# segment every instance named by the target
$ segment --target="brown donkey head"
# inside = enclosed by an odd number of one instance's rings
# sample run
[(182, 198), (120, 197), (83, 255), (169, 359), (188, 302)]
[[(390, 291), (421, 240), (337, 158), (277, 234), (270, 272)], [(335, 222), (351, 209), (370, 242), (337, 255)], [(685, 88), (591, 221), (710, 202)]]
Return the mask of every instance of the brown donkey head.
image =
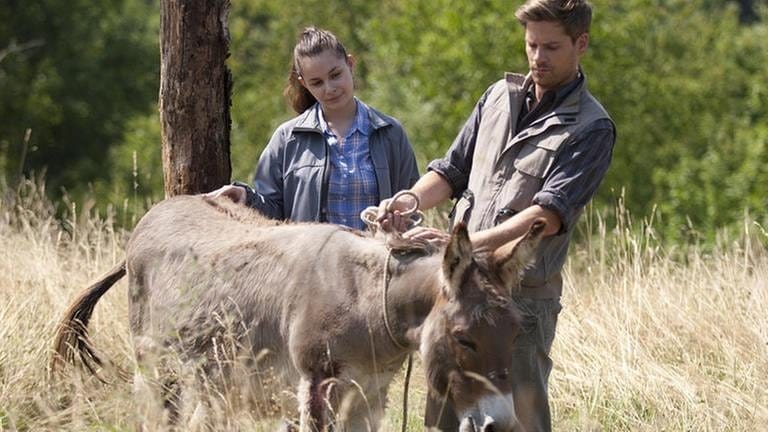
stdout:
[(517, 422), (512, 395), (513, 384), (509, 368), (513, 364), (514, 340), (521, 331), (522, 315), (512, 299), (513, 292), (519, 285), (520, 271), (529, 263), (543, 234), (545, 223), (538, 219), (524, 236), (501, 247), (486, 257), (475, 259), (466, 228), (462, 225), (457, 226), (446, 250), (443, 262), (443, 290), (425, 323), (421, 341), (421, 352), (430, 389), (451, 406), (462, 421), (462, 431), (511, 431)]

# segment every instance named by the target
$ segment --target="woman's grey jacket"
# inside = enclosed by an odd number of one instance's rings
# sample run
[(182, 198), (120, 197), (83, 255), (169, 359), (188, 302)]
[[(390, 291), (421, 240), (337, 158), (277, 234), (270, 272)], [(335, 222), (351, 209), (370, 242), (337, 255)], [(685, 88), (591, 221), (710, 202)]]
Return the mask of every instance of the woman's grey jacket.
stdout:
[[(329, 165), (329, 149), (318, 119), (317, 104), (297, 117), (284, 123), (277, 129), (260, 157), (254, 177), (255, 190), (248, 187), (247, 203), (271, 218), (283, 220), (288, 219), (295, 221), (326, 221)], [(368, 107), (368, 111), (372, 130), (369, 139), (370, 156), (375, 169), (378, 186), (379, 200), (388, 198), (398, 191), (410, 188), (419, 178), (415, 155), (404, 130), (397, 120)]]

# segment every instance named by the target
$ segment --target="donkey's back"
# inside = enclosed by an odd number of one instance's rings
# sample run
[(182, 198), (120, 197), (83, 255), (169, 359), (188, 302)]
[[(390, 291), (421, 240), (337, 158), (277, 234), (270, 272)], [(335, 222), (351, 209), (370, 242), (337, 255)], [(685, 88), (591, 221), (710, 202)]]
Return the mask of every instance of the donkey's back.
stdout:
[(129, 277), (132, 331), (139, 336), (151, 332), (154, 337), (175, 337), (175, 332), (188, 326), (199, 328), (202, 321), (221, 319), (217, 314), (238, 320), (247, 328), (262, 327), (267, 323), (279, 330), (278, 334), (260, 333), (264, 346), (277, 337), (284, 341), (297, 319), (311, 317), (310, 310), (351, 304), (372, 289), (370, 285), (380, 272), (385, 251), (382, 243), (355, 231), (332, 225), (279, 223), (265, 218), (255, 211), (227, 201), (210, 200), (195, 196), (183, 196), (167, 200), (154, 207), (137, 225), (127, 247), (127, 272)]

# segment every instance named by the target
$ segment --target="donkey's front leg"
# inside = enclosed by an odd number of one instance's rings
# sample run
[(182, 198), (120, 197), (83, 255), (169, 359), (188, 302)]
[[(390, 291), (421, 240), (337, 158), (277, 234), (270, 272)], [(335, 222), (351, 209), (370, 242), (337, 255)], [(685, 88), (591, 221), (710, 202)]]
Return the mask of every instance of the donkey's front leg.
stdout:
[(302, 374), (299, 384), (298, 393), (300, 420), (300, 432), (321, 432), (325, 430), (326, 423), (325, 414), (325, 403), (322, 392), (323, 377), (312, 375)]

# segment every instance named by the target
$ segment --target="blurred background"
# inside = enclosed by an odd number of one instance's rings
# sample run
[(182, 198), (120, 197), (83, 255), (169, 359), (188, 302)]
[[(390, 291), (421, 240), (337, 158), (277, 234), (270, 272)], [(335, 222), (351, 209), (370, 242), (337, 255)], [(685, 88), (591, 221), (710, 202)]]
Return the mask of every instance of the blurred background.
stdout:
[[(618, 202), (638, 218), (652, 219), (659, 236), (672, 243), (710, 243), (723, 231), (738, 230), (748, 218), (766, 227), (768, 164), (768, 0), (593, 0), (594, 11), (590, 48), (582, 63), (592, 92), (610, 112), (619, 128), (613, 164), (592, 208), (610, 218)], [(0, 190), (11, 191), (24, 179), (36, 178), (45, 183), (48, 197), (101, 211), (110, 209), (134, 215), (118, 219), (130, 223), (152, 203), (163, 198), (158, 94), (159, 82), (159, 0), (37, 1), (2, 0), (0, 10)], [(233, 0), (229, 18), (231, 56), (228, 63), (234, 78), (232, 105), (232, 178), (249, 181), (259, 155), (276, 126), (294, 115), (281, 97), (296, 35), (304, 26), (315, 25), (332, 30), (357, 58), (356, 83), (360, 99), (402, 121), (415, 148), (422, 173), (428, 161), (444, 154), (481, 93), (505, 71), (527, 72), (522, 29), (513, 16), (519, 2), (488, 0), (371, 1), (365, 0)]]

